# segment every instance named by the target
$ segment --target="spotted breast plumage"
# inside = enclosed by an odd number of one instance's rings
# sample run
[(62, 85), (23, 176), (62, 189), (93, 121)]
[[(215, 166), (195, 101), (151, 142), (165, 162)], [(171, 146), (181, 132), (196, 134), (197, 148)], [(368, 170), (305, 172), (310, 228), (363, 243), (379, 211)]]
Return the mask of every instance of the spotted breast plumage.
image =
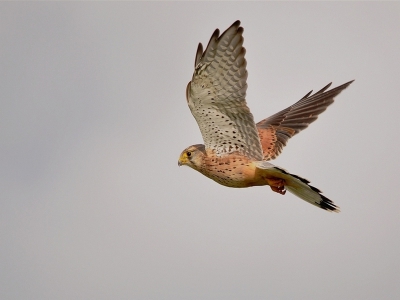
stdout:
[(243, 29), (240, 25), (240, 21), (235, 21), (221, 36), (218, 29), (214, 31), (205, 50), (199, 43), (195, 59), (195, 68), (192, 80), (187, 84), (186, 95), (188, 105), (199, 126), (205, 145), (199, 144), (190, 146), (181, 153), (178, 164), (189, 166), (224, 186), (241, 188), (255, 186), (269, 185), (272, 190), (283, 195), (288, 191), (308, 202), (325, 210), (339, 212), (339, 207), (323, 195), (320, 190), (310, 185), (308, 180), (288, 172), (282, 168), (275, 166), (267, 161), (276, 158), (291, 137), (308, 127), (328, 106), (334, 102), (334, 97), (351, 84), (351, 81), (328, 91), (330, 84), (314, 94), (310, 92), (293, 105), (255, 124), (253, 117), (246, 103), (247, 77), (245, 50), (243, 46)]

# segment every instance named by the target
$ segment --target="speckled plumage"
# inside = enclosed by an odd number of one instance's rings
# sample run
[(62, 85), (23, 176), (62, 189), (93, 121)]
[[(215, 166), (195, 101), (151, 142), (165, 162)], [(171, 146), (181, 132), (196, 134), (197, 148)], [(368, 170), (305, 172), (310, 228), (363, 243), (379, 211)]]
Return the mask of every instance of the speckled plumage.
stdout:
[(338, 207), (330, 200), (321, 194), (319, 190), (309, 185), (308, 181), (271, 164), (267, 161), (275, 158), (280, 154), (288, 139), (307, 127), (333, 102), (335, 97), (353, 81), (347, 83), (328, 91), (330, 84), (314, 94), (309, 93), (293, 105), (255, 124), (253, 117), (246, 103), (247, 77), (245, 50), (243, 46), (243, 30), (239, 21), (235, 21), (223, 34), (219, 35), (219, 29), (215, 30), (205, 51), (200, 43), (196, 53), (194, 74), (186, 89), (186, 96), (188, 105), (199, 126), (204, 141), (204, 145), (199, 144), (188, 147), (182, 152), (178, 165), (187, 165), (224, 186), (240, 188), (261, 185), (269, 185), (273, 191), (283, 194), (288, 190), (308, 202), (329, 211), (338, 211)]
[(254, 120), (245, 100), (247, 85), (246, 81), (247, 77), (245, 50), (242, 46), (243, 42), (243, 28), (239, 27), (240, 22), (236, 22), (219, 37), (218, 28), (213, 34), (205, 51), (203, 53), (201, 43), (196, 56), (195, 70), (192, 79), (187, 88), (187, 102), (192, 113), (199, 125), (205, 144), (206, 148), (214, 150), (216, 155), (223, 155), (238, 152), (255, 160), (261, 160), (263, 155), (260, 142)]

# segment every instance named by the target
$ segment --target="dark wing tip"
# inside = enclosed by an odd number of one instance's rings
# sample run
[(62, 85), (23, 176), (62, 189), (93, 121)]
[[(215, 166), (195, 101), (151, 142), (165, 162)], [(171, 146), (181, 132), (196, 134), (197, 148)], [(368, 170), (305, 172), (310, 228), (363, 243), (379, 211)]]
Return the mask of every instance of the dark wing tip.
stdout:
[(350, 81), (332, 89), (333, 90), (326, 91), (329, 89), (332, 84), (332, 82), (331, 82), (324, 87), (318, 91), (316, 93), (312, 94), (313, 91), (312, 90), (299, 100), (300, 101), (305, 99), (309, 97), (311, 97), (322, 94), (325, 92), (339, 91), (339, 93), (343, 90), (347, 88), (354, 80), (352, 80)]
[(242, 34), (243, 32), (243, 28), (238, 26), (240, 26), (240, 22), (241, 21), (237, 20), (227, 29), (220, 35), (220, 31), (217, 27), (213, 33), (209, 41), (205, 51), (203, 51), (203, 48), (201, 43), (200, 42), (196, 53), (195, 63), (195, 67), (196, 67), (203, 57), (203, 56), (207, 51), (211, 43), (214, 41), (221, 39), (225, 33), (226, 32), (230, 29), (234, 27), (236, 27), (236, 30)]
[(219, 31), (218, 27), (213, 33), (210, 39), (206, 48), (206, 51), (203, 51), (203, 47), (201, 43), (199, 43), (196, 54), (195, 63), (195, 68), (201, 60), (204, 54), (207, 50), (212, 41), (218, 39), (220, 31)]
[(238, 26), (236, 27), (240, 26), (241, 22), (240, 20), (236, 20), (230, 27), (231, 27)]
[[(240, 26), (240, 21), (238, 20), (236, 21), (222, 33), (219, 37), (217, 35), (217, 37), (219, 40), (223, 38), (223, 37), (226, 33), (227, 32), (233, 28), (236, 28), (236, 31), (240, 33), (241, 34), (242, 34), (244, 30), (242, 27), (238, 27)], [(219, 34), (219, 31), (218, 32)]]
[(195, 58), (195, 63), (194, 67), (196, 68), (197, 65), (200, 61), (203, 54), (203, 47), (201, 43), (199, 43), (198, 46)]
[(320, 90), (319, 91), (315, 93), (315, 95), (320, 94), (326, 91), (332, 84), (332, 82), (331, 82), (328, 84)]
[(340, 89), (342, 90), (346, 88), (352, 83), (356, 80), (352, 80), (339, 86), (334, 89)]
[(211, 39), (216, 38), (218, 38), (220, 33), (220, 31), (217, 27), (213, 33), (211, 37)]
[(299, 100), (302, 100), (307, 98), (312, 94), (313, 90), (312, 90), (309, 92), (304, 96)]
[(239, 21), (241, 20), (238, 20), (234, 22), (227, 30), (233, 27), (236, 27), (237, 28), (237, 32), (240, 32), (238, 33), (243, 34), (244, 30), (243, 27), (240, 27), (241, 22)]

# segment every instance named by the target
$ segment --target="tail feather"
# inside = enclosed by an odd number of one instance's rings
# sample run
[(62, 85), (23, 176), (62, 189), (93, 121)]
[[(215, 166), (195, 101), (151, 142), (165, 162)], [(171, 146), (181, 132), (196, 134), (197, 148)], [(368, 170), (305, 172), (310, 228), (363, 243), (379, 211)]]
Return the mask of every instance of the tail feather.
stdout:
[(291, 174), (285, 170), (270, 163), (266, 161), (257, 162), (257, 168), (265, 170), (265, 175), (271, 176), (285, 180), (285, 186), (286, 190), (297, 196), (302, 199), (318, 207), (328, 211), (336, 212), (340, 212), (340, 208), (332, 202), (333, 201), (322, 195), (320, 190), (310, 185), (308, 180), (301, 177), (297, 175)]
[(285, 188), (290, 192), (302, 199), (316, 206), (328, 211), (340, 212), (340, 208), (332, 202), (333, 201), (322, 195), (320, 190), (310, 185), (308, 180), (301, 177), (297, 175), (291, 174), (280, 168), (276, 167), (275, 168), (282, 172), (285, 176), (282, 176), (285, 181)]

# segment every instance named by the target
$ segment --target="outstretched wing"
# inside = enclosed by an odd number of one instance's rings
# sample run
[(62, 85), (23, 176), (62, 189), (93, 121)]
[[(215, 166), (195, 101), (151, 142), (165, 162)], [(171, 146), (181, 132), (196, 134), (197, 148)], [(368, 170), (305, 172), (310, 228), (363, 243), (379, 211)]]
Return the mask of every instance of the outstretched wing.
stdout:
[(195, 69), (192, 79), (188, 84), (186, 94), (189, 107), (199, 126), (206, 148), (214, 151), (216, 155), (221, 156), (234, 152), (238, 152), (254, 160), (262, 160), (262, 150), (258, 134), (253, 117), (245, 101), (247, 86), (246, 80), (247, 76), (245, 53), (243, 46), (243, 29), (240, 25), (240, 21), (235, 21), (220, 37), (218, 28), (213, 34), (204, 53), (201, 43), (199, 44), (195, 60)]
[(331, 83), (311, 96), (312, 91), (310, 92), (297, 102), (291, 106), (257, 123), (257, 127), (262, 147), (264, 160), (269, 160), (274, 159), (279, 155), (289, 139), (293, 136), (309, 126), (313, 122), (317, 119), (319, 114), (326, 110), (328, 106), (334, 102), (334, 98), (342, 91), (350, 85), (354, 81), (350, 81), (333, 89), (325, 91), (330, 87)]

